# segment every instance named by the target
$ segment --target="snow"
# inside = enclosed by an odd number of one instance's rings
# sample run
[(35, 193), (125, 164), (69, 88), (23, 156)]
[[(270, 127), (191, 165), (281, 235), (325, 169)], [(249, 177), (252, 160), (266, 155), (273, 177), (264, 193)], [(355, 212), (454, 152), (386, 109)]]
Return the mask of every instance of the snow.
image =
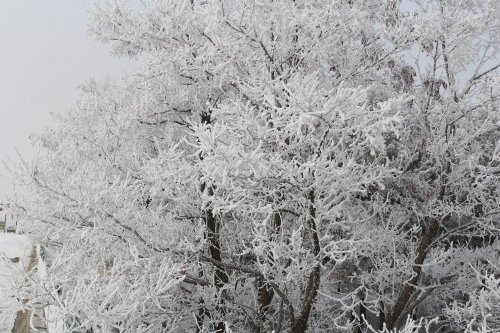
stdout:
[[(0, 333), (11, 332), (15, 317), (18, 310), (18, 303), (14, 296), (12, 289), (12, 282), (22, 278), (23, 273), (27, 268), (29, 264), (32, 247), (30, 240), (25, 236), (16, 234), (0, 233)], [(13, 258), (19, 258), (19, 262), (12, 262)]]
[(58, 307), (51, 305), (45, 309), (45, 312), (47, 320), (48, 332), (55, 333), (64, 333), (65, 331), (64, 321), (59, 318), (62, 318), (60, 314), (60, 310)]
[[(61, 311), (57, 306), (51, 305), (44, 309), (45, 317), (47, 321), (47, 331), (53, 333), (65, 333), (65, 328), (64, 321), (60, 318), (62, 318), (60, 311)], [(42, 279), (47, 278), (47, 268), (41, 254), (40, 244), (36, 246), (37, 264), (37, 268), (38, 276)]]
[(0, 212), (0, 222), (5, 222), (5, 229), (8, 230), (16, 230), (17, 225), (18, 223), (18, 219), (16, 214), (3, 210), (1, 211)]

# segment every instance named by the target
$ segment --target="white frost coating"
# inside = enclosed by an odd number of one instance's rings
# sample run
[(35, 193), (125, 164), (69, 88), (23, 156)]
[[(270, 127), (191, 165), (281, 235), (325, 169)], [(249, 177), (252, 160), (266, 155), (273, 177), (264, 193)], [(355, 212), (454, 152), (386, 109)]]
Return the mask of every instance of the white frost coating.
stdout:
[(100, 41), (109, 42), (117, 55), (137, 56), (146, 62), (140, 72), (119, 82), (87, 82), (75, 107), (58, 116), (58, 126), (32, 138), (36, 147), (33, 162), (21, 165), (19, 181), (32, 195), (17, 204), (21, 220), (34, 221), (29, 230), (44, 247), (47, 273), (25, 291), (30, 306), (59, 306), (68, 331), (173, 332), (217, 331), (314, 333), (368, 331), (368, 325), (406, 332), (446, 324), (449, 331), (460, 331), (466, 321), (476, 332), (482, 319), (490, 331), (500, 331), (500, 314), (468, 306), (467, 301), (487, 297), (475, 272), (492, 275), (491, 264), (500, 267), (499, 243), (500, 235), (500, 129), (496, 126), (500, 96), (500, 39), (500, 17), (495, 10), (497, 0), (416, 0), (404, 10), (401, 1), (305, 0), (180, 0), (172, 1), (142, 1), (139, 9), (126, 6), (127, 1), (110, 1), (94, 10), (89, 31)]
[[(19, 303), (16, 298), (14, 289), (12, 291), (12, 283), (22, 279), (23, 273), (27, 268), (29, 264), (31, 249), (31, 242), (27, 237), (15, 234), (0, 233), (0, 333), (10, 332), (17, 312)], [(19, 258), (19, 263), (11, 262), (15, 258)]]
[(50, 306), (49, 306), (44, 310), (45, 312), (47, 322), (47, 326), (48, 332), (53, 333), (64, 333), (64, 323), (61, 319), (60, 311), (58, 307), (52, 305)]

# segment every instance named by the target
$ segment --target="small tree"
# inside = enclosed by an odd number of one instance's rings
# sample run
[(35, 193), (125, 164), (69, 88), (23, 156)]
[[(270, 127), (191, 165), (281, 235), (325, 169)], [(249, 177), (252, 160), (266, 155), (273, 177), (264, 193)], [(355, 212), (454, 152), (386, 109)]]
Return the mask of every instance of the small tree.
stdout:
[[(500, 20), (493, 1), (277, 1), (188, 1), (145, 3), (137, 12), (118, 2), (94, 9), (90, 30), (100, 41), (112, 44), (117, 55), (139, 56), (145, 68), (120, 82), (86, 83), (73, 110), (59, 116), (60, 125), (34, 138), (37, 149), (33, 163), (25, 163), (19, 180), (33, 192), (33, 200), (17, 204), (32, 222), (33, 235), (46, 249), (47, 272), (27, 289), (32, 304), (51, 304), (70, 330), (113, 331), (313, 332), (393, 330), (411, 331), (417, 327), (464, 327), (464, 308), (471, 312), (466, 326), (470, 332), (497, 328), (498, 314), (477, 312), (492, 297), (482, 297), (479, 274), (493, 274), (490, 263), (498, 263), (499, 179), (498, 38)], [(406, 320), (411, 313), (417, 320)]]

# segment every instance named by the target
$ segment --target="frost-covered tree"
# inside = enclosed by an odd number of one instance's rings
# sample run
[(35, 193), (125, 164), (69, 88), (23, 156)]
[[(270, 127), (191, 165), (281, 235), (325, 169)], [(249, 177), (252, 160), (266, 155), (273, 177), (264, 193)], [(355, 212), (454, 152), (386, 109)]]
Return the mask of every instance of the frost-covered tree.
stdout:
[(34, 138), (36, 153), (32, 163), (25, 163), (18, 180), (33, 194), (17, 206), (31, 222), (30, 231), (43, 248), (46, 267), (40, 266), (26, 290), (27, 306), (50, 306), (50, 320), (63, 320), (67, 331), (82, 332), (367, 332), (389, 330), (462, 330), (485, 333), (499, 329), (498, 297), (500, 202), (500, 155), (499, 78), (500, 14), (496, 0), (349, 1), (289, 0), (262, 1), (234, 0), (147, 1), (134, 10), (119, 2), (94, 9), (89, 31), (100, 41), (111, 44), (116, 55), (138, 57), (144, 69), (118, 82), (87, 82), (77, 103), (67, 112), (59, 115), (59, 125)]

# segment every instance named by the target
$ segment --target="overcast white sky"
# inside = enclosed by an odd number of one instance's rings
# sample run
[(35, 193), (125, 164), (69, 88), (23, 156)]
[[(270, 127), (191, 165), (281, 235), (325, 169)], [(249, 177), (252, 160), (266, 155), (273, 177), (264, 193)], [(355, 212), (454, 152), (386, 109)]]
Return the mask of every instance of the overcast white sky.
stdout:
[[(0, 160), (16, 159), (16, 149), (25, 157), (29, 159), (31, 152), (28, 136), (51, 124), (50, 113), (61, 111), (75, 100), (78, 94), (77, 86), (90, 77), (101, 78), (108, 74), (114, 76), (120, 76), (123, 72), (137, 67), (136, 61), (126, 59), (119, 59), (110, 55), (110, 47), (96, 43), (87, 34), (88, 10), (95, 0), (0, 0)], [(8, 174), (1, 162), (0, 169), (0, 201), (12, 193)]]

